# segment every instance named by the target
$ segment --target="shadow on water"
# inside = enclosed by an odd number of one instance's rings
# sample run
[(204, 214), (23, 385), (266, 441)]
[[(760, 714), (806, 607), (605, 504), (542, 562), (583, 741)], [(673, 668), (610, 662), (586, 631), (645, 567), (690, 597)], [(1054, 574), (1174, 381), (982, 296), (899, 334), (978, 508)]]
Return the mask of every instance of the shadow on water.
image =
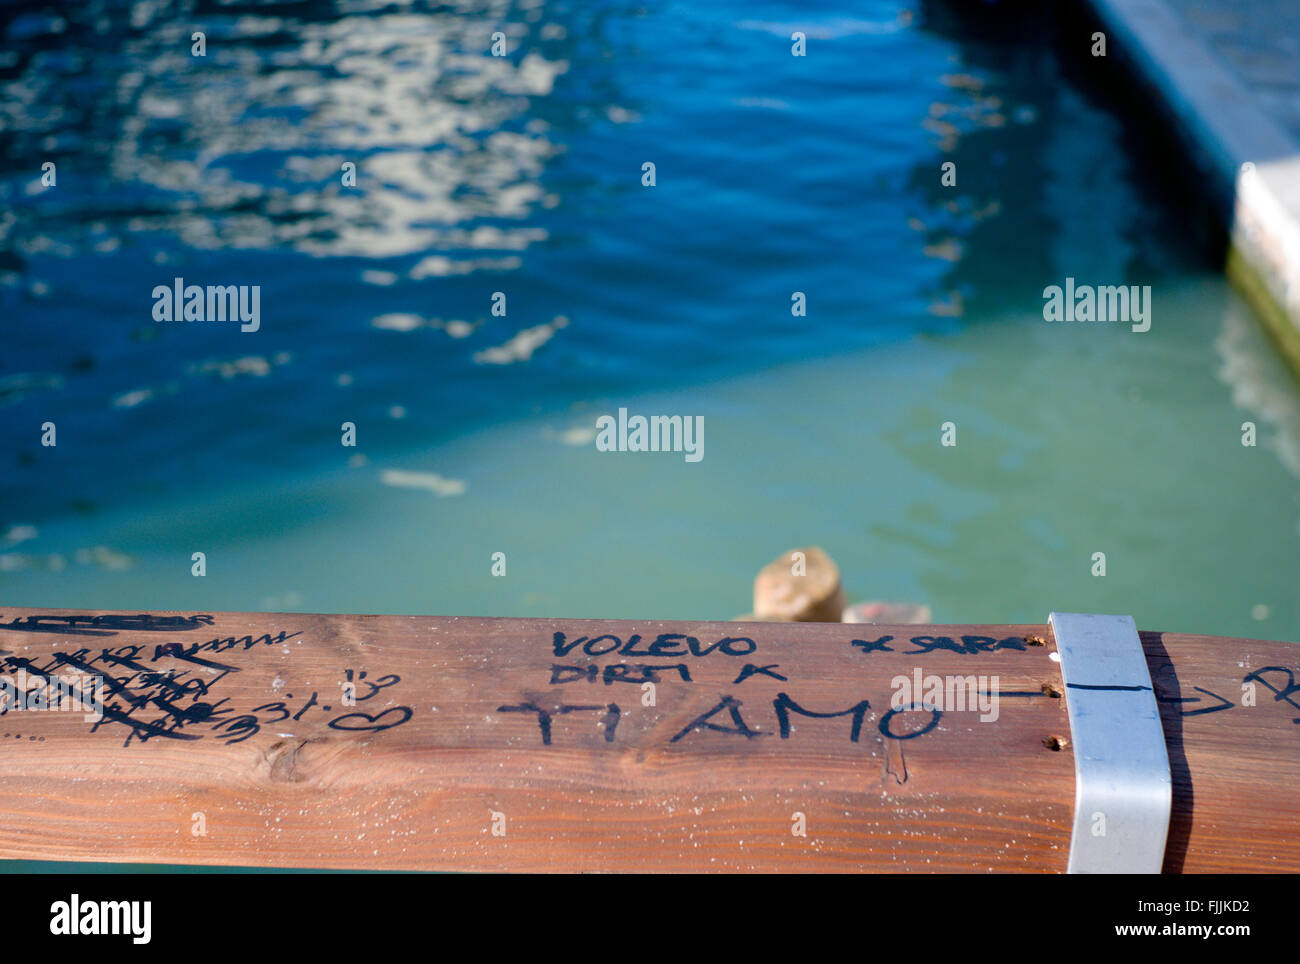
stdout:
[[(1155, 97), (1134, 94), (1138, 79), (1122, 52), (1110, 51), (1106, 57), (1091, 56), (1092, 35), (1101, 28), (1082, 2), (1048, 5), (1022, 0), (975, 4), (925, 0), (925, 26), (960, 44), (965, 69), (1038, 94), (1034, 125), (1017, 128), (1008, 104), (1008, 124), (963, 135), (946, 156), (957, 163), (963, 191), (990, 197), (1027, 191), (1028, 196), (996, 218), (971, 227), (967, 256), (952, 268), (950, 284), (958, 288), (983, 278), (989, 312), (1041, 304), (1042, 279), (1052, 277), (1066, 259), (1072, 271), (1087, 272), (1101, 253), (1111, 253), (1103, 264), (1110, 282), (1146, 280), (1196, 263), (1221, 271), (1227, 248), (1226, 225), (1232, 199), (1212, 197)], [(944, 189), (930, 167), (916, 168), (914, 186), (935, 210), (952, 206), (951, 189)]]

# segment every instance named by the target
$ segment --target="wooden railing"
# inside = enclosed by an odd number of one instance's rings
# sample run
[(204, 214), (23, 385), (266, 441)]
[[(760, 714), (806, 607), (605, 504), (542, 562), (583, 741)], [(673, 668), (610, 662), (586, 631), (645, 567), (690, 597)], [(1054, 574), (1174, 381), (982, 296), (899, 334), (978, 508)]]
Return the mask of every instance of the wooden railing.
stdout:
[[(0, 688), (26, 689), (21, 710), (9, 699), (0, 723), (0, 855), (7, 858), (268, 866), (448, 870), (1064, 871), (1070, 846), (1075, 789), (1071, 735), (1052, 631), (1048, 625), (908, 626), (571, 620), (233, 613), (112, 613), (7, 609), (0, 616)], [(1300, 871), (1300, 645), (1146, 631), (1141, 638), (1161, 712), (1174, 788), (1165, 871)], [(946, 686), (940, 708), (921, 708), (936, 678)], [(68, 689), (89, 697), (86, 706), (69, 706)], [(40, 691), (63, 707), (42, 710)]]

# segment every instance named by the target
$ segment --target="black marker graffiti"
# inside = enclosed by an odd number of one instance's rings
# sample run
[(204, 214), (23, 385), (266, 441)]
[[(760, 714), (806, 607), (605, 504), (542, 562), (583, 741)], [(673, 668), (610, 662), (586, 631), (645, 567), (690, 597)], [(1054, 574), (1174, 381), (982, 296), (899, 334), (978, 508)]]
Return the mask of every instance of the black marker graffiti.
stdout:
[(0, 623), (0, 630), (68, 635), (112, 636), (120, 631), (141, 632), (163, 632), (186, 631), (213, 625), (214, 617), (205, 613), (189, 616), (160, 616), (149, 614), (117, 615), (81, 616), (34, 615), (14, 619), (8, 623)]
[[(746, 724), (740, 713), (742, 702), (728, 695), (723, 695), (720, 702), (713, 708), (697, 717), (669, 741), (675, 743), (696, 730), (705, 729), (725, 734), (742, 735), (748, 740), (765, 735), (770, 735), (751, 728)], [(733, 725), (729, 727), (710, 722), (712, 717), (724, 710), (728, 711)]]
[(851, 641), (850, 645), (861, 648), (864, 653), (868, 653), (877, 651), (890, 652), (896, 652), (886, 644), (895, 638), (891, 635), (885, 635), (873, 641), (855, 639)]
[[(847, 735), (851, 743), (860, 743), (862, 729), (871, 705), (865, 698), (846, 708), (824, 711), (805, 707), (783, 690), (771, 702), (775, 726), (767, 731), (746, 721), (741, 698), (724, 692), (718, 702), (684, 726), (668, 742), (677, 743), (695, 734), (712, 733), (743, 737), (747, 742), (771, 735), (790, 740), (795, 716), (811, 720), (849, 719)], [(749, 637), (724, 637), (710, 644), (702, 644), (698, 638), (682, 633), (660, 633), (652, 641), (636, 633), (625, 638), (614, 634), (572, 636), (565, 631), (554, 631), (550, 649), (557, 659), (581, 653), (590, 657), (619, 656), (679, 656), (704, 657), (716, 652), (731, 657), (753, 654), (759, 645)], [(694, 682), (688, 663), (555, 663), (550, 664), (550, 686), (578, 683), (613, 685), (659, 683), (666, 677), (688, 683)], [(555, 718), (577, 712), (606, 713), (604, 741), (613, 744), (621, 711), (615, 702), (606, 705), (557, 703), (547, 706), (531, 696), (520, 702), (500, 705), (497, 712), (535, 714), (543, 747), (552, 745)], [(1005, 649), (1025, 650), (1025, 641), (1018, 637), (998, 638), (969, 635), (958, 641), (942, 636), (912, 636), (912, 655), (947, 650), (969, 655)], [(930, 715), (918, 729), (902, 730), (898, 716), (920, 708), (908, 707), (888, 712), (878, 723), (882, 738), (893, 740), (913, 739), (935, 730), (943, 713), (924, 709)], [(733, 687), (758, 677), (790, 682), (778, 663), (761, 664), (746, 661), (732, 681)], [(873, 640), (851, 640), (851, 645), (865, 652), (897, 652), (890, 645), (892, 634)], [(1042, 698), (1042, 692), (1007, 694)]]
[(780, 664), (769, 664), (760, 666), (754, 664), (746, 663), (737, 677), (733, 682), (733, 685), (739, 684), (751, 676), (760, 674), (768, 676), (783, 682), (788, 681), (788, 677), (774, 671)]
[[(897, 740), (914, 739), (932, 731), (938, 724), (943, 714), (939, 709), (913, 703), (908, 706), (899, 708), (892, 708), (883, 716), (878, 725), (880, 732), (887, 738)], [(922, 728), (906, 733), (895, 733), (892, 728), (894, 720), (901, 715), (912, 711), (930, 713), (931, 719)]]
[[(1275, 694), (1274, 702), (1284, 702), (1296, 710), (1300, 710), (1300, 705), (1293, 697), (1300, 692), (1300, 683), (1296, 682), (1293, 671), (1284, 667), (1268, 666), (1252, 672), (1243, 678), (1243, 683), (1258, 681)], [(1264, 678), (1265, 673), (1272, 674), (1284, 674), (1286, 678), (1286, 687), (1280, 688), (1270, 681)], [(1300, 718), (1294, 718), (1293, 723), (1300, 724)]]
[(594, 684), (598, 678), (607, 686), (617, 682), (639, 684), (661, 682), (661, 672), (676, 672), (683, 682), (692, 682), (688, 666), (684, 664), (653, 665), (649, 664), (607, 664), (602, 672), (597, 664), (584, 666), (574, 665), (552, 664), (549, 684), (556, 685), (584, 680)]
[(947, 636), (921, 635), (910, 637), (909, 641), (916, 648), (899, 652), (886, 644), (895, 639), (889, 634), (874, 640), (853, 639), (849, 645), (861, 649), (863, 653), (880, 652), (898, 652), (904, 655), (916, 655), (942, 651), (952, 652), (961, 655), (976, 655), (1005, 649), (1009, 650), (1026, 651), (1026, 643), (1023, 637), (1009, 637), (998, 639), (993, 637), (974, 635), (962, 635), (959, 641)]
[(548, 709), (530, 702), (516, 705), (506, 705), (498, 707), (498, 712), (531, 712), (537, 714), (543, 745), (551, 745), (552, 717), (580, 711), (606, 711), (603, 722), (606, 742), (613, 742), (621, 712), (617, 704), (612, 703), (605, 705), (573, 705), (561, 704)]
[[(1198, 686), (1193, 689), (1218, 701), (1218, 705), (1209, 706), (1193, 710), (1180, 709), (1180, 715), (1186, 717), (1208, 714), (1232, 708), (1234, 704), (1215, 693)], [(1177, 704), (1199, 703), (1203, 700), (1199, 697), (1173, 697), (1161, 695), (1157, 690), (1156, 698), (1157, 702)]]
[(605, 634), (590, 638), (581, 636), (569, 641), (565, 632), (557, 631), (553, 635), (552, 650), (555, 657), (562, 658), (580, 646), (584, 654), (595, 657), (613, 654), (638, 657), (706, 656), (715, 651), (731, 657), (752, 654), (757, 648), (755, 641), (747, 637), (725, 637), (710, 645), (702, 645), (697, 638), (676, 633), (661, 634), (652, 642), (641, 648), (642, 636), (638, 634), (628, 637), (626, 641), (615, 635)]
[[(205, 642), (188, 644), (171, 641), (152, 647), (133, 645), (51, 652), (43, 663), (0, 649), (0, 673), (23, 671), (47, 688), (58, 671), (75, 670), (103, 681), (102, 715), (92, 723), (91, 734), (107, 729), (124, 736), (124, 747), (154, 739), (193, 741), (212, 735), (229, 745), (242, 742), (256, 735), (264, 726), (289, 720), (300, 722), (310, 712), (329, 714), (335, 708), (322, 704), (316, 691), (299, 708), (287, 705), (293, 694), (285, 694), (285, 701), (268, 703), (238, 714), (226, 698), (214, 699), (213, 694), (227, 676), (241, 671), (237, 657), (207, 658), (216, 654), (238, 654), (260, 647), (282, 644), (302, 634), (283, 630), (272, 633), (214, 638)], [(114, 636), (119, 631), (181, 631), (212, 625), (212, 616), (166, 617), (143, 614), (132, 616), (71, 617), (41, 616), (11, 621), (0, 629)], [(363, 703), (400, 682), (400, 676), (389, 674), (371, 680), (365, 670), (345, 669), (345, 681), (355, 693), (344, 711), (326, 720), (328, 728), (351, 732), (379, 732), (406, 723), (414, 713), (409, 706), (395, 706), (373, 713), (351, 710), (353, 704)], [(157, 667), (158, 660), (175, 660), (192, 668)]]

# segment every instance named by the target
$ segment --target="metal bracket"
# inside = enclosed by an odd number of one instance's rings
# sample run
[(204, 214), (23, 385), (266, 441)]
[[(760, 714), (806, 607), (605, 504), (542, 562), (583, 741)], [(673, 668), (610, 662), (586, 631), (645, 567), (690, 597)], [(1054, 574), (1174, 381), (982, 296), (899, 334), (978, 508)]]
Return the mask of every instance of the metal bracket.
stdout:
[(1134, 620), (1129, 616), (1053, 613), (1049, 616), (1060, 659), (1073, 746), (1076, 781), (1075, 815), (1067, 873), (1159, 873), (1162, 867), (1170, 819), (1172, 787), (1166, 743), (1151, 679)]

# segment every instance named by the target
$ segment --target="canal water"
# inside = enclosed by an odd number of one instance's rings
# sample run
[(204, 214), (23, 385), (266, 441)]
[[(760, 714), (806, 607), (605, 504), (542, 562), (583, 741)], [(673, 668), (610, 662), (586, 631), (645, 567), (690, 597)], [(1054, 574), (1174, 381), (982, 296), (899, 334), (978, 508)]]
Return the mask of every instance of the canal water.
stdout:
[[(1194, 226), (1200, 211), (1178, 187), (1182, 159), (1125, 106), (1135, 97), (1107, 67), (1070, 54), (1070, 30), (1038, 17), (894, 0), (865, 0), (850, 14), (786, 3), (531, 3), (446, 6), (342, 0), (270, 8), (79, 4), (77, 11), (5, 12), (0, 72), (0, 606), (710, 619), (748, 612), (754, 572), (783, 550), (816, 543), (839, 563), (850, 598), (926, 602), (939, 622), (1035, 622), (1055, 610), (1133, 614), (1141, 628), (1300, 640), (1300, 393)], [(1080, 284), (1150, 286), (1151, 325), (1045, 322), (1043, 290), (1070, 277)], [(152, 291), (175, 282), (260, 287), (259, 330), (218, 322), (155, 322)], [(703, 456), (598, 451), (596, 419), (618, 412), (703, 418)], [(196, 21), (206, 32), (206, 56), (191, 54)], [(506, 57), (491, 57), (493, 31), (505, 34)], [(41, 185), (43, 162), (55, 163), (55, 186)]]

